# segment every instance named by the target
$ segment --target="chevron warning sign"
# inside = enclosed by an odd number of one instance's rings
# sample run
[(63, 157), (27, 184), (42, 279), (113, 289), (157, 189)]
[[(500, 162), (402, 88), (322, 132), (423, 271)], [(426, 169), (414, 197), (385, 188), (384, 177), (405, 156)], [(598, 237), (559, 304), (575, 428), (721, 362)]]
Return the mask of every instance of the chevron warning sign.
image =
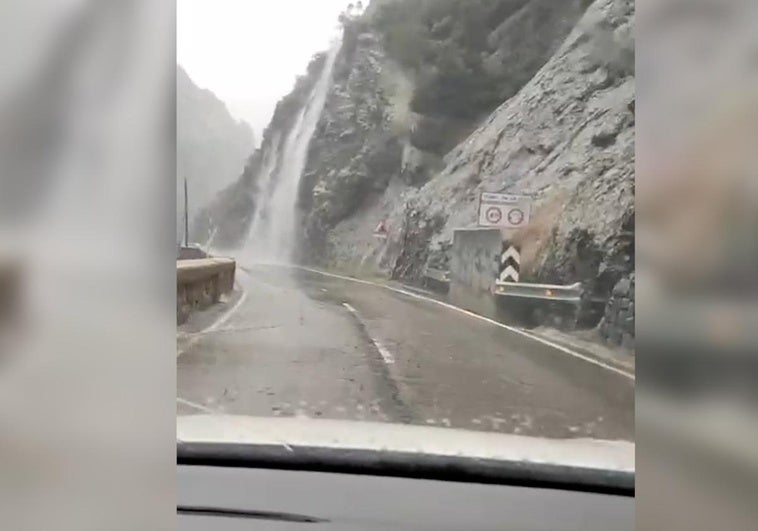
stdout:
[(504, 282), (519, 282), (520, 270), (520, 253), (518, 247), (509, 241), (503, 241), (499, 267), (499, 281)]

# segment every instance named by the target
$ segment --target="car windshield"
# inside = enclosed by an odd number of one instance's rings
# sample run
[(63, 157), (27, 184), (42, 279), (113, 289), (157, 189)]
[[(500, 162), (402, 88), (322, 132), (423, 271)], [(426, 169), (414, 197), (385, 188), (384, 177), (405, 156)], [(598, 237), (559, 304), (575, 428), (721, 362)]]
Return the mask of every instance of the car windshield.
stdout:
[(250, 427), (245, 437), (255, 437), (255, 419), (318, 422), (358, 445), (371, 430), (403, 428), (428, 427), (428, 443), (447, 433), (520, 436), (571, 442), (592, 438), (634, 445), (635, 323), (634, 186), (634, 2), (622, 0), (364, 0), (293, 0), (250, 2), (177, 1), (177, 415), (182, 422), (207, 420), (207, 434)]

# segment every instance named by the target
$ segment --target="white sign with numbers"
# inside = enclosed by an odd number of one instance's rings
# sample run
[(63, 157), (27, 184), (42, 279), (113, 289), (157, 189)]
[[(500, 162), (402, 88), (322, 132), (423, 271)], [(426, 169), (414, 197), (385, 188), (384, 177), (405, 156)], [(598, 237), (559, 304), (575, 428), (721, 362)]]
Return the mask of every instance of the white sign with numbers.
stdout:
[(484, 192), (480, 196), (478, 219), (479, 226), (509, 228), (514, 229), (526, 226), (529, 222), (532, 201), (530, 197), (526, 196), (498, 193)]

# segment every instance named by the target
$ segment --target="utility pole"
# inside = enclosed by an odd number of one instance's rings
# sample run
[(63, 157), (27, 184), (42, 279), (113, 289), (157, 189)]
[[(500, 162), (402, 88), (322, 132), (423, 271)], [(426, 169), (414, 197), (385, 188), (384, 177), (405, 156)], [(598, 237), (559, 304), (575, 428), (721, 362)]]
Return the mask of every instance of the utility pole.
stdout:
[(184, 204), (185, 238), (185, 247), (189, 247), (189, 234), (188, 211), (188, 186), (187, 179), (188, 178), (184, 177)]

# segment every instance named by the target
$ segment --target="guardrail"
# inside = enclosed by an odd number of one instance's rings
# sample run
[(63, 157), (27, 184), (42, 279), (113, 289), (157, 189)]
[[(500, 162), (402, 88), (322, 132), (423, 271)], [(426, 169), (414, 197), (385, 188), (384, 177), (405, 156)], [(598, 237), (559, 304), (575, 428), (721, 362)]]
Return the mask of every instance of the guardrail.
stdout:
[(561, 285), (508, 282), (496, 281), (493, 290), (494, 295), (509, 297), (517, 297), (576, 303), (582, 302), (582, 286), (580, 282), (570, 285)]
[(524, 323), (534, 325), (548, 323), (552, 326), (574, 328), (592, 328), (602, 316), (607, 299), (587, 293), (580, 282), (569, 285), (561, 285), (495, 281), (492, 290), (501, 312)]
[(450, 275), (449, 271), (426, 267), (424, 271), (424, 277), (432, 279), (441, 282), (450, 282)]
[(450, 272), (430, 267), (425, 267), (422, 273), (425, 287), (433, 289), (434, 291), (445, 292), (449, 291), (450, 281)]
[(180, 324), (186, 321), (192, 311), (206, 308), (218, 302), (222, 294), (233, 290), (236, 265), (235, 260), (224, 258), (206, 258), (204, 259), (182, 260), (177, 261), (177, 322)]

